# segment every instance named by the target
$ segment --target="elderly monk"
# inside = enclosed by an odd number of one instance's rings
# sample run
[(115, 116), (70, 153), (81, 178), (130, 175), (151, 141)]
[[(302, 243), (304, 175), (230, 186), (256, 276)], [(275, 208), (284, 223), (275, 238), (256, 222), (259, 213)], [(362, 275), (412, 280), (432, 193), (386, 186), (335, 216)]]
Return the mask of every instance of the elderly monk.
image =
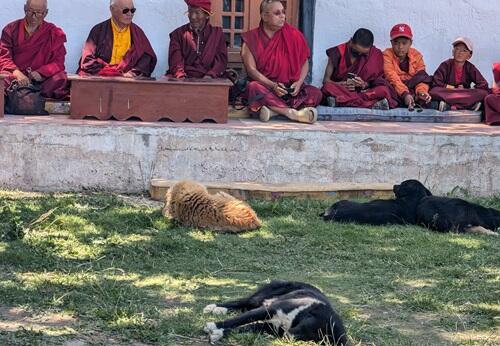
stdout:
[(438, 110), (440, 111), (470, 109), (478, 112), (484, 99), (488, 94), (489, 87), (488, 83), (479, 70), (469, 61), (472, 57), (473, 53), (473, 43), (469, 38), (463, 37), (459, 37), (452, 43), (453, 49), (453, 58), (447, 60), (440, 64), (433, 77), (433, 87), (430, 91), (433, 100), (439, 101)]
[(374, 36), (370, 30), (361, 28), (357, 30), (351, 40), (338, 46), (328, 49), (326, 53), (329, 59), (324, 78), (323, 92), (327, 98), (328, 105), (332, 107), (338, 106), (345, 107), (369, 108), (386, 110), (397, 107), (397, 102), (391, 96), (390, 86), (384, 78), (384, 61), (382, 52), (374, 46)]
[(111, 18), (93, 27), (84, 46), (78, 72), (81, 75), (119, 76), (132, 78), (137, 77), (150, 77), (156, 65), (157, 59), (149, 41), (141, 28), (132, 22), (136, 9), (132, 0), (111, 0), (110, 4)]
[(409, 111), (413, 109), (417, 106), (425, 106), (431, 102), (431, 97), (429, 94), (429, 90), (432, 79), (427, 73), (423, 57), (419, 51), (412, 47), (413, 41), (413, 34), (410, 26), (404, 23), (395, 25), (390, 32), (390, 37), (392, 48), (389, 48), (384, 51), (384, 72), (386, 80), (391, 84), (394, 98), (398, 101), (399, 105), (408, 107)]
[(492, 94), (487, 96), (485, 99), (485, 108), (486, 124), (491, 125), (500, 125), (500, 62), (498, 62), (493, 65), (493, 71), (494, 75), (495, 83), (492, 90)]
[(247, 98), (250, 112), (255, 113), (260, 110), (260, 120), (269, 121), (270, 117), (275, 114), (283, 115), (292, 120), (305, 123), (314, 123), (317, 119), (317, 112), (315, 108), (321, 101), (322, 95), (320, 90), (312, 86), (305, 85), (304, 82), (309, 70), (309, 63), (310, 51), (303, 35), (299, 30), (286, 23), (286, 12), (280, 0), (263, 0), (260, 6), (261, 22), (259, 27), (243, 34), (242, 58), (248, 75), (251, 81), (247, 84)]
[(220, 78), (224, 76), (228, 60), (227, 46), (222, 28), (218, 27), (214, 27), (208, 22), (211, 15), (211, 0), (185, 0), (188, 6), (188, 13), (189, 23), (180, 27), (170, 34), (169, 63), (169, 69), (166, 75), (178, 78)]
[(28, 0), (24, 6), (25, 18), (10, 23), (3, 29), (0, 44), (0, 73), (10, 76), (4, 80), (7, 88), (14, 79), (22, 86), (26, 86), (33, 82), (41, 84), (41, 95), (46, 98), (63, 99), (68, 96), (68, 89), (67, 76), (65, 70), (65, 60), (66, 50), (64, 45), (66, 41), (66, 34), (54, 24), (43, 21), (48, 13), (47, 0)]

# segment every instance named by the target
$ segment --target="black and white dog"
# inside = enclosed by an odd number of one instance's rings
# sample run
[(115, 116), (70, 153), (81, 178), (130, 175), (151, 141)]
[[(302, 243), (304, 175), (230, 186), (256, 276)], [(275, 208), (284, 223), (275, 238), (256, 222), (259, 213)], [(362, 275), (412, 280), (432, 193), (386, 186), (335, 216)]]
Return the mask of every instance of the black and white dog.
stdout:
[(361, 224), (377, 225), (396, 224), (416, 224), (416, 208), (421, 199), (432, 194), (423, 184), (416, 180), (407, 180), (398, 185), (394, 185), (393, 190), (396, 198), (391, 200), (375, 200), (365, 203), (360, 203), (344, 200), (338, 202), (333, 205), (321, 215), (325, 221), (348, 222), (353, 222)]
[(219, 322), (208, 322), (204, 329), (208, 334), (212, 344), (220, 340), (229, 331), (265, 333), (274, 335), (290, 337), (296, 340), (309, 341), (327, 341), (334, 345), (347, 345), (346, 332), (341, 318), (333, 309), (325, 295), (317, 288), (308, 284), (298, 282), (278, 281), (272, 281), (271, 283), (263, 286), (250, 296), (242, 299), (221, 304), (212, 304), (204, 307), (204, 313), (211, 313), (219, 315), (235, 310), (247, 311), (239, 316)]
[(417, 206), (417, 223), (439, 232), (478, 233), (480, 234), (498, 236), (494, 231), (500, 228), (500, 211), (490, 208), (486, 208), (482, 206), (468, 202), (463, 199), (431, 196), (423, 198)]

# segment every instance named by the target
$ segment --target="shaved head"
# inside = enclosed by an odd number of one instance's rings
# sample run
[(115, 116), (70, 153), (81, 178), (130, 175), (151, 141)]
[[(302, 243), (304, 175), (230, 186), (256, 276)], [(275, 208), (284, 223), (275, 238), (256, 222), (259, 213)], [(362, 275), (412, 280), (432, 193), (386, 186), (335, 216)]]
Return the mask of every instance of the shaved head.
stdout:
[(26, 2), (26, 6), (31, 6), (42, 7), (47, 8), (48, 6), (48, 1), (46, 0), (27, 0)]

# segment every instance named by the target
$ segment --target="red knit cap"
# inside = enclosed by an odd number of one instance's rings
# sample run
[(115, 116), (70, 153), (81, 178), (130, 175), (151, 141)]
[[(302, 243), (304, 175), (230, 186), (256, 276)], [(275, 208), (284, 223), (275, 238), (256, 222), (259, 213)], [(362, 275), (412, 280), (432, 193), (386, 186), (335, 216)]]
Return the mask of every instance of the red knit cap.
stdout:
[(194, 7), (201, 8), (207, 12), (207, 13), (211, 13), (211, 0), (185, 0), (186, 4), (191, 7)]
[(495, 81), (496, 83), (500, 83), (500, 62), (498, 62), (493, 65), (493, 70)]

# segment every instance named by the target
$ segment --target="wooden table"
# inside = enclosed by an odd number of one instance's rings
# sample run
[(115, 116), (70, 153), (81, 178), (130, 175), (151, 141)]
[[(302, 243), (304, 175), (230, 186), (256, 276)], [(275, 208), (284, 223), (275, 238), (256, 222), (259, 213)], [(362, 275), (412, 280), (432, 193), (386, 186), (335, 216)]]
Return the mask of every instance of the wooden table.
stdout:
[(4, 116), (4, 102), (5, 98), (4, 93), (4, 83), (3, 79), (7, 76), (3, 75), (0, 75), (0, 96), (1, 94), (0, 101), (0, 118), (3, 118)]
[(176, 122), (190, 121), (195, 122), (201, 122), (205, 120), (212, 120), (218, 123), (226, 123), (228, 119), (228, 94), (232, 83), (225, 79), (191, 79), (181, 80), (162, 78), (158, 80), (151, 80), (133, 79), (118, 77), (83, 77), (75, 75), (70, 75), (71, 87), (71, 119), (82, 119), (88, 117), (94, 117), (101, 120), (107, 120), (113, 118), (120, 120), (135, 118), (150, 122), (166, 119)]

